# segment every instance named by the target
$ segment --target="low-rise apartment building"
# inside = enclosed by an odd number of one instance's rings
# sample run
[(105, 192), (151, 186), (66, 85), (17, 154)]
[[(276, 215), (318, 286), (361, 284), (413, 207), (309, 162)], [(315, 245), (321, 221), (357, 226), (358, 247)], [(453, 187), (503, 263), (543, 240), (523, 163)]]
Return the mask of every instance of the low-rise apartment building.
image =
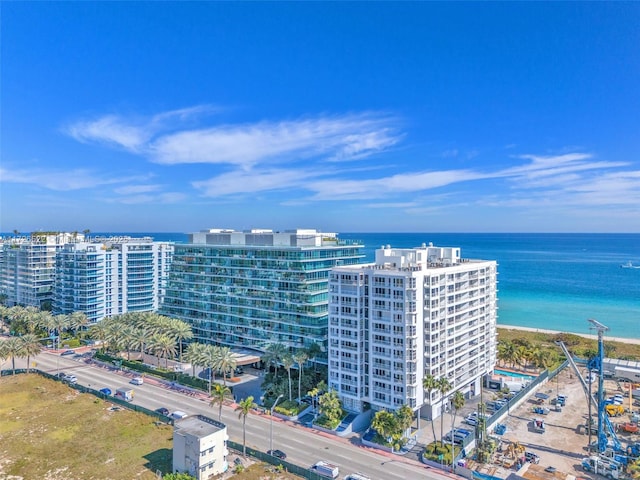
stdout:
[(229, 438), (226, 425), (202, 415), (193, 415), (175, 421), (173, 436), (173, 471), (187, 473), (199, 480), (205, 480), (225, 472), (228, 468), (227, 456), (228, 456), (227, 442)]

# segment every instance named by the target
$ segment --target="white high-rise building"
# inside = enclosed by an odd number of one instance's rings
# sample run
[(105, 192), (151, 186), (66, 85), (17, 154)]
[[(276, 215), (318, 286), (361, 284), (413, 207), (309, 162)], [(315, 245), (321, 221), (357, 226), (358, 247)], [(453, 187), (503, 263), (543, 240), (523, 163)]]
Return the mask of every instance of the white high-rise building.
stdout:
[(83, 240), (84, 235), (75, 233), (43, 232), (35, 232), (29, 235), (20, 235), (4, 238), (0, 241), (0, 293), (3, 297), (4, 304), (8, 306), (20, 305), (41, 308), (50, 308), (53, 300), (54, 290), (55, 268), (56, 254), (67, 243)]
[(374, 264), (336, 267), (332, 269), (329, 280), (329, 386), (338, 392), (345, 408), (353, 412), (364, 412), (369, 406), (374, 410), (395, 410), (405, 404), (422, 416), (431, 419), (440, 415), (446, 403), (439, 392), (432, 391), (430, 399), (423, 388), (423, 379), (428, 375), (447, 378), (453, 387), (445, 398), (458, 389), (468, 396), (479, 394), (482, 377), (493, 370), (496, 361), (497, 279), (497, 265), (495, 261), (461, 259), (459, 248), (442, 248), (423, 244), (420, 248), (396, 249), (387, 246), (377, 250)]
[(157, 311), (164, 295), (165, 284), (173, 253), (173, 244), (166, 242), (155, 242), (150, 238), (109, 237), (102, 241), (68, 243), (57, 253), (56, 262), (55, 289), (53, 308), (54, 313), (65, 314), (77, 311), (85, 313), (92, 324), (103, 318), (128, 312)]

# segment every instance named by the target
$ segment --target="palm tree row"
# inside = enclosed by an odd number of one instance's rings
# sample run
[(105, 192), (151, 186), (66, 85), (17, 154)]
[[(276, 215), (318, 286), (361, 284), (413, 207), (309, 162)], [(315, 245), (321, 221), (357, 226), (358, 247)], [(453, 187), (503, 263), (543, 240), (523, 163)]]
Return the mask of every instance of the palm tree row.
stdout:
[[(432, 395), (435, 392), (439, 392), (441, 397), (442, 412), (444, 412), (445, 396), (453, 387), (450, 381), (445, 377), (436, 378), (435, 376), (428, 374), (423, 379), (423, 387), (427, 394), (429, 403), (432, 404), (433, 400)], [(434, 426), (433, 417), (431, 421), (434, 440), (436, 439), (435, 426)], [(442, 445), (443, 431), (443, 421), (440, 422), (441, 429), (440, 436)]]
[[(314, 360), (319, 354), (321, 350), (319, 345), (314, 343), (307, 349), (301, 349), (292, 354), (286, 345), (279, 343), (273, 343), (267, 347), (261, 359), (267, 368), (274, 367), (274, 386), (278, 384), (278, 371), (280, 367), (284, 368), (287, 373), (288, 379), (288, 397), (289, 401), (293, 401), (292, 388), (291, 370), (295, 364), (298, 368), (298, 377), (297, 400), (299, 404), (303, 393), (302, 383), (304, 374), (304, 366), (308, 360)], [(316, 365), (314, 361), (314, 371)]]
[(209, 370), (209, 394), (211, 394), (211, 390), (216, 371), (220, 372), (222, 376), (225, 388), (227, 375), (234, 371), (237, 365), (237, 359), (229, 347), (224, 347), (206, 344), (195, 343), (191, 343), (188, 348), (185, 354), (185, 359), (191, 363), (193, 367), (200, 366)]
[(15, 358), (27, 358), (27, 373), (30, 369), (30, 359), (40, 353), (42, 349), (42, 346), (37, 336), (33, 334), (26, 334), (20, 337), (12, 337), (0, 342), (0, 366), (6, 359), (11, 359), (13, 372), (15, 375)]
[(150, 312), (130, 312), (110, 317), (104, 319), (90, 328), (90, 334), (96, 339), (101, 341), (102, 345), (107, 344), (110, 350), (119, 352), (125, 351), (129, 360), (132, 351), (136, 351), (142, 354), (149, 353), (157, 356), (157, 364), (160, 365), (160, 360), (165, 358), (165, 368), (168, 367), (168, 360), (178, 357), (181, 361), (182, 353), (182, 342), (193, 337), (190, 326), (183, 321), (163, 316)]
[(17, 335), (32, 334), (54, 338), (59, 337), (65, 332), (71, 330), (74, 336), (78, 334), (78, 330), (87, 326), (88, 320), (87, 316), (81, 312), (74, 312), (70, 314), (65, 314), (53, 315), (50, 311), (42, 310), (32, 306), (26, 307), (18, 306), (10, 307), (0, 306), (0, 320), (9, 327), (10, 331)]
[(532, 366), (538, 368), (546, 369), (558, 361), (558, 353), (554, 350), (543, 348), (539, 345), (531, 345), (527, 342), (517, 342), (506, 340), (499, 340), (497, 347), (497, 358), (504, 366), (508, 365), (512, 367), (518, 366), (525, 368)]

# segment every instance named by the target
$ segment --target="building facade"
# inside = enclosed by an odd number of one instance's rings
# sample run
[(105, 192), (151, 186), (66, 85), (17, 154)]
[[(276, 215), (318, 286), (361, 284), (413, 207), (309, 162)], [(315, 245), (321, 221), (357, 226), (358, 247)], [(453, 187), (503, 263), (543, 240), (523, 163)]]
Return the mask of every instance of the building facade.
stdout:
[(128, 312), (155, 311), (159, 309), (163, 297), (167, 275), (172, 260), (174, 245), (167, 242), (155, 242), (150, 238), (106, 237), (104, 241), (80, 242), (67, 244), (57, 253), (56, 260), (53, 312), (57, 314), (66, 314), (78, 311), (85, 313), (92, 324), (103, 318)]
[(4, 238), (0, 244), (0, 293), (3, 297), (4, 304), (11, 307), (17, 305), (49, 309), (53, 301), (55, 277), (56, 254), (67, 243), (84, 239), (83, 234), (44, 232)]
[(6, 306), (31, 306), (51, 310), (55, 314), (84, 312), (92, 323), (113, 315), (134, 311), (157, 311), (161, 303), (167, 276), (173, 253), (173, 244), (169, 242), (154, 242), (150, 237), (134, 238), (125, 236), (89, 237), (76, 233), (34, 233), (28, 236), (19, 236), (2, 239), (0, 246), (0, 293)]
[(226, 425), (222, 423), (201, 415), (193, 415), (174, 421), (173, 444), (173, 471), (187, 473), (199, 480), (205, 480), (225, 472), (228, 468), (227, 457), (229, 453), (227, 447), (228, 438)]
[(330, 269), (338, 264), (353, 265), (362, 260), (362, 244), (339, 239), (336, 234), (301, 229), (276, 232), (269, 230), (240, 231), (214, 229), (190, 234), (189, 244), (177, 244), (161, 313), (188, 322), (192, 327), (195, 340), (234, 348), (249, 349), (261, 352), (271, 343), (285, 344), (292, 351), (308, 347), (314, 342), (326, 347), (328, 316), (328, 279)]
[(375, 263), (353, 267), (343, 266), (332, 268), (329, 284), (329, 386), (338, 392), (345, 408), (353, 412), (364, 412), (369, 406), (374, 410), (395, 410), (405, 404), (424, 417), (433, 419), (441, 414), (446, 405), (442, 395), (434, 390), (429, 397), (423, 388), (423, 379), (428, 375), (447, 378), (452, 386), (451, 392), (458, 390), (469, 396), (479, 393), (482, 377), (493, 370), (496, 361), (497, 279), (497, 265), (495, 261), (469, 260), (460, 258), (460, 249), (422, 244), (418, 249), (393, 249), (389, 246), (376, 250)]

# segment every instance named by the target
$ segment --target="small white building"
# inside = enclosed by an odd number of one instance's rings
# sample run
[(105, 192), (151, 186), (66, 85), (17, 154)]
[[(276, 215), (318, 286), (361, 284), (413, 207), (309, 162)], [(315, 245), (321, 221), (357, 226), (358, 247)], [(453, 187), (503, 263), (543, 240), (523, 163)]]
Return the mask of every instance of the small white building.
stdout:
[(174, 421), (173, 446), (173, 471), (187, 473), (193, 476), (198, 480), (205, 480), (211, 477), (225, 472), (228, 468), (227, 458), (228, 454), (227, 443), (228, 438), (226, 425), (217, 421), (201, 415), (193, 415)]

